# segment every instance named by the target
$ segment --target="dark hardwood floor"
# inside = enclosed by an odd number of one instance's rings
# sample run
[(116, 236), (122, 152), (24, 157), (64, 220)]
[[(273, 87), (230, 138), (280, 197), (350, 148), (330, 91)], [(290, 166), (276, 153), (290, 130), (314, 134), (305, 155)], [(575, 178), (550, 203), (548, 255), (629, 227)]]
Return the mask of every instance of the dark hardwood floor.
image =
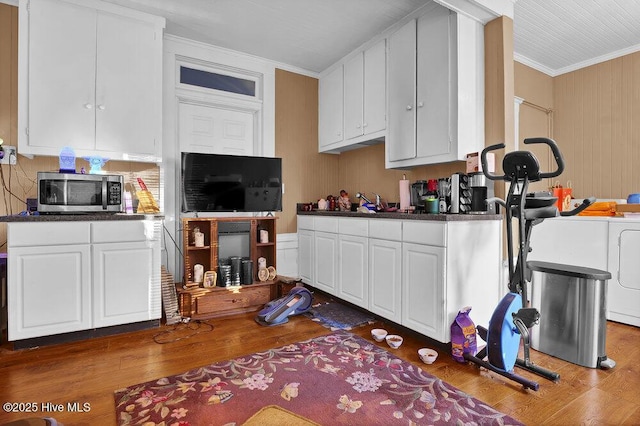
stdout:
[[(0, 424), (19, 419), (37, 416), (50, 416), (67, 425), (116, 425), (113, 391), (131, 385), (183, 372), (192, 368), (330, 333), (327, 329), (303, 316), (292, 317), (287, 324), (273, 327), (264, 327), (254, 323), (254, 314), (244, 314), (229, 318), (211, 320), (198, 324), (171, 326), (72, 343), (15, 351), (6, 343), (0, 346), (0, 402), (32, 404), (39, 410), (35, 413), (10, 413), (0, 410)], [(539, 378), (540, 388), (538, 392), (523, 389), (520, 385), (474, 366), (453, 361), (445, 346), (393, 325), (379, 321), (374, 324), (355, 328), (353, 332), (372, 341), (369, 331), (376, 326), (399, 332), (406, 339), (402, 347), (392, 352), (528, 425), (640, 425), (640, 361), (640, 328), (609, 322), (607, 330), (607, 354), (617, 362), (617, 367), (608, 371), (585, 368), (533, 351), (532, 358), (537, 364), (560, 373), (560, 381), (556, 383)], [(433, 365), (421, 364), (416, 350), (426, 346), (439, 350), (439, 357)], [(88, 403), (89, 410), (74, 413), (67, 410), (67, 403)], [(52, 407), (63, 403), (64, 412), (42, 412), (42, 408)], [(519, 369), (523, 376), (535, 377)], [(376, 344), (386, 348), (385, 342)]]

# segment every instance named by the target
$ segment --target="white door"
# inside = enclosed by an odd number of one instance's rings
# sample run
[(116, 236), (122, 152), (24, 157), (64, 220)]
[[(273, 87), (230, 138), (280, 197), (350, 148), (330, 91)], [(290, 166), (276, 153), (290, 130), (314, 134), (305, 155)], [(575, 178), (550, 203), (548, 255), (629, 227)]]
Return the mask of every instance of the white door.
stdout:
[(415, 116), (416, 80), (416, 21), (412, 20), (389, 37), (389, 52), (388, 63), (389, 77), (388, 82), (389, 104), (388, 110), (389, 118), (388, 127), (389, 131), (388, 140), (386, 141), (388, 161), (396, 161), (416, 158), (416, 120)]
[(339, 66), (328, 74), (320, 79), (318, 92), (319, 100), (319, 132), (318, 136), (319, 144), (319, 150), (322, 151), (324, 147), (343, 140), (343, 115), (344, 111), (343, 92), (344, 78), (343, 71), (343, 67)]
[(93, 327), (103, 327), (149, 320), (154, 318), (151, 306), (154, 294), (154, 288), (161, 284), (155, 280), (160, 269), (159, 242), (154, 243), (144, 242), (131, 242), (127, 243), (93, 244)]
[(369, 238), (369, 280), (370, 284), (369, 305), (369, 310), (374, 313), (395, 322), (400, 323), (402, 319), (401, 316), (402, 260), (402, 243), (398, 241), (385, 240)]
[(193, 152), (238, 155), (254, 155), (254, 128), (255, 112), (218, 106), (183, 103), (179, 103), (179, 138), (180, 152)]
[(368, 310), (368, 264), (368, 238), (348, 235), (340, 235), (338, 249), (338, 297)]
[(161, 121), (157, 118), (162, 114), (161, 79), (161, 56), (156, 54), (162, 35), (157, 33), (153, 24), (102, 12), (98, 12), (97, 39), (96, 100), (96, 150), (138, 154), (159, 155)]
[(609, 223), (609, 272), (613, 275), (608, 285), (608, 319), (640, 327), (640, 263), (637, 256), (640, 252), (640, 223)]
[(403, 261), (402, 282), (402, 325), (439, 341), (445, 342), (444, 305), (444, 270), (445, 248), (409, 243), (403, 243), (402, 257)]
[(332, 295), (337, 295), (337, 271), (338, 235), (336, 234), (316, 231), (314, 238), (315, 267), (313, 272), (314, 278), (314, 285), (318, 288)]
[(91, 296), (90, 245), (79, 245), (15, 247), (9, 250), (8, 315), (8, 336), (10, 341), (84, 330), (91, 328)]
[(350, 139), (362, 135), (364, 130), (363, 127), (364, 71), (364, 54), (360, 53), (344, 64), (344, 127), (345, 139)]
[(299, 275), (303, 282), (307, 284), (314, 285), (313, 277), (314, 253), (314, 232), (309, 230), (299, 229), (298, 232), (298, 261)]
[(51, 148), (57, 153), (63, 146), (70, 146), (76, 149), (93, 149), (95, 141), (96, 12), (88, 8), (65, 2), (43, 0), (30, 3), (29, 7), (28, 88), (28, 145), (34, 147)]
[(452, 83), (450, 70), (453, 59), (451, 58), (449, 20), (450, 11), (443, 7), (438, 7), (418, 20), (417, 35), (417, 107), (416, 111), (417, 135), (417, 157), (428, 157), (449, 154), (452, 150), (450, 142), (451, 138), (450, 125), (451, 121), (450, 110), (451, 89)]
[(363, 130), (364, 134), (368, 134), (380, 131), (386, 129), (386, 39), (382, 39), (364, 52), (364, 73), (363, 116)]

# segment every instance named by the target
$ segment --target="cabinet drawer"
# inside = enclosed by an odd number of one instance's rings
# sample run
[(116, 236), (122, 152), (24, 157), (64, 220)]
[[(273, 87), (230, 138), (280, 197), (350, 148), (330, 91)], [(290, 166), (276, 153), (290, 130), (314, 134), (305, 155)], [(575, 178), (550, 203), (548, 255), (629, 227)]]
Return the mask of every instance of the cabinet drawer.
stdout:
[(159, 221), (143, 220), (124, 220), (120, 221), (101, 221), (91, 223), (91, 239), (93, 243), (131, 242), (154, 240), (159, 239)]
[(371, 219), (369, 222), (369, 232), (370, 237), (375, 238), (387, 240), (398, 241), (402, 240), (402, 220), (387, 220)]
[(297, 225), (298, 229), (304, 229), (313, 230), (314, 228), (314, 217), (312, 216), (308, 216), (298, 215), (297, 218)]
[(369, 220), (367, 219), (343, 218), (339, 218), (338, 227), (340, 234), (358, 236), (367, 237), (369, 234)]
[(90, 244), (90, 233), (89, 222), (60, 222), (56, 223), (48, 222), (39, 222), (35, 223), (9, 223), (7, 227), (8, 231), (8, 247), (31, 246), (63, 245), (70, 244)]
[(195, 302), (195, 315), (202, 315), (218, 316), (228, 314), (234, 311), (247, 311), (254, 307), (258, 308), (270, 301), (271, 291), (270, 286), (263, 286), (255, 287), (245, 286), (237, 294), (233, 291), (216, 290), (197, 298)]
[(333, 233), (338, 233), (338, 218), (332, 217), (320, 217), (316, 216), (314, 219), (314, 230), (319, 231)]
[(445, 247), (445, 229), (446, 225), (444, 223), (431, 221), (403, 221), (403, 242), (408, 242), (426, 245), (439, 246)]

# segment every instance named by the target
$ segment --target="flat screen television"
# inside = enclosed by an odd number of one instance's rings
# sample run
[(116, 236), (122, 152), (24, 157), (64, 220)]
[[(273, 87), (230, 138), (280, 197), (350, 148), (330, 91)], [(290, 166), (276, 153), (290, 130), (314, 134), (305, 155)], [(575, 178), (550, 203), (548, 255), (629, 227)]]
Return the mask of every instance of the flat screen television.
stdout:
[(181, 157), (181, 178), (182, 212), (263, 212), (282, 211), (282, 175), (281, 158), (226, 155), (182, 152)]

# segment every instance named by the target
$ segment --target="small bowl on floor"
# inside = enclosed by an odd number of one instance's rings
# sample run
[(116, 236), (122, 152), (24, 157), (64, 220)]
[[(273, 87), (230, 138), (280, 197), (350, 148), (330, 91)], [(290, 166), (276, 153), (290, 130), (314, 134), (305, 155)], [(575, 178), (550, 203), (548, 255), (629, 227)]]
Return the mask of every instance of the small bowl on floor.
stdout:
[(399, 348), (402, 344), (403, 343), (403, 339), (401, 336), (397, 335), (390, 334), (385, 337), (387, 343), (391, 348), (395, 349)]
[(376, 328), (371, 330), (371, 334), (374, 340), (378, 342), (382, 342), (384, 340), (388, 333), (387, 331), (383, 329)]
[(418, 350), (418, 354), (421, 360), (426, 364), (431, 364), (437, 359), (438, 355), (438, 354), (435, 350), (428, 348), (422, 348)]

